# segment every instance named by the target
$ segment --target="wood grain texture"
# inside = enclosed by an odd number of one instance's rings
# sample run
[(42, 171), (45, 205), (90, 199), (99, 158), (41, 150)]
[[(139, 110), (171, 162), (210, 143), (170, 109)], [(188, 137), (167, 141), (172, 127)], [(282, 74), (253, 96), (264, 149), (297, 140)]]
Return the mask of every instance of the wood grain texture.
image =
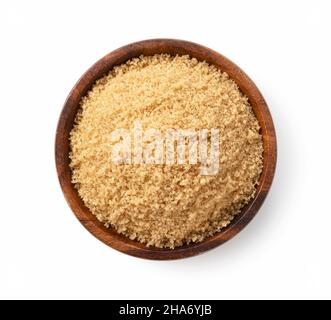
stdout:
[[(136, 257), (159, 260), (176, 259), (190, 257), (216, 247), (233, 237), (247, 225), (255, 215), (261, 206), (271, 186), (275, 171), (277, 152), (275, 131), (271, 115), (264, 99), (258, 89), (252, 81), (241, 69), (228, 59), (220, 54), (206, 47), (190, 42), (171, 39), (154, 39), (134, 43), (120, 48), (108, 54), (93, 65), (79, 80), (69, 94), (60, 116), (56, 133), (55, 154), (56, 165), (59, 181), (66, 200), (79, 221), (97, 238), (109, 246), (122, 252)], [(75, 116), (78, 110), (80, 101), (96, 81), (117, 65), (123, 63), (129, 59), (142, 55), (152, 55), (159, 53), (167, 53), (173, 55), (182, 55), (186, 54), (214, 65), (227, 73), (237, 84), (241, 90), (249, 99), (260, 125), (263, 138), (264, 154), (264, 165), (255, 197), (245, 206), (228, 227), (200, 243), (187, 245), (173, 249), (161, 249), (153, 247), (147, 247), (143, 244), (131, 240), (112, 229), (104, 227), (88, 209), (83, 203), (71, 181), (71, 171), (69, 165), (69, 155), (70, 149), (69, 134), (73, 126)]]

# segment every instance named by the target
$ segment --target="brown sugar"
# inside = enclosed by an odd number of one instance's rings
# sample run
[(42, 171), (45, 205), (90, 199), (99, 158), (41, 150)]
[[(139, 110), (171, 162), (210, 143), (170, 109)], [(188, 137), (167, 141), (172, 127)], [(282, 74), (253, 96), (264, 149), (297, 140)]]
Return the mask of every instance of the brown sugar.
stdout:
[[(173, 56), (163, 54), (151, 56), (141, 56), (114, 68), (110, 73), (99, 80), (82, 100), (80, 110), (77, 115), (75, 125), (71, 132), (71, 155), (72, 181), (85, 204), (96, 217), (107, 226), (114, 228), (118, 232), (148, 245), (172, 248), (193, 242), (198, 242), (226, 227), (242, 208), (255, 194), (257, 182), (262, 171), (263, 161), (263, 147), (259, 124), (247, 99), (228, 75), (215, 67), (187, 56)], [(170, 165), (165, 163), (151, 164), (130, 162), (126, 163), (114, 163), (111, 159), (114, 142), (109, 139), (113, 131), (120, 128), (130, 130), (138, 118), (144, 130), (154, 128), (163, 133), (170, 129), (192, 129), (196, 130), (217, 128), (219, 132), (219, 171), (215, 174), (201, 175), (201, 164), (177, 163)]]

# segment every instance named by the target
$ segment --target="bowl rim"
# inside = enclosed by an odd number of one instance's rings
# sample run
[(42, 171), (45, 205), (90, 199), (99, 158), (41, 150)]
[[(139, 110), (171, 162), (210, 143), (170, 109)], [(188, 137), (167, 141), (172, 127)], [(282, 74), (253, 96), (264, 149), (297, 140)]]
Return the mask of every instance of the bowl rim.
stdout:
[[(244, 71), (223, 55), (202, 45), (184, 40), (160, 38), (140, 41), (123, 46), (109, 53), (100, 59), (84, 73), (71, 90), (63, 106), (58, 122), (55, 141), (55, 160), (58, 177), (63, 194), (70, 207), (77, 218), (88, 231), (107, 245), (119, 251), (136, 257), (157, 260), (167, 260), (184, 258), (194, 256), (216, 247), (222, 244), (236, 235), (252, 220), (264, 202), (272, 183), (274, 177), (277, 159), (277, 146), (275, 129), (269, 109), (262, 95), (257, 87)], [(117, 233), (114, 229), (104, 227), (88, 209), (78, 195), (77, 191), (71, 181), (71, 170), (69, 166), (69, 134), (72, 128), (81, 98), (88, 92), (96, 81), (111, 70), (115, 66), (140, 55), (152, 55), (158, 53), (168, 53), (172, 55), (177, 54), (181, 55), (186, 54), (196, 58), (200, 61), (204, 60), (226, 72), (237, 84), (240, 89), (248, 98), (261, 127), (264, 151), (263, 156), (263, 169), (260, 177), (255, 196), (243, 207), (241, 211), (228, 226), (217, 233), (201, 242), (182, 246), (174, 249), (150, 247)]]

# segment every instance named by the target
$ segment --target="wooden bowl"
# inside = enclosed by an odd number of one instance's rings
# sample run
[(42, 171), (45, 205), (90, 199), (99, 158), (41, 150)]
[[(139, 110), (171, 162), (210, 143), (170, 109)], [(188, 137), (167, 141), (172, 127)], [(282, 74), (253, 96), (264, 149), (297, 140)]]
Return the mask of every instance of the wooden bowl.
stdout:
[[(228, 59), (220, 54), (206, 47), (191, 42), (169, 39), (154, 39), (134, 43), (120, 48), (108, 54), (93, 65), (78, 81), (70, 93), (65, 103), (59, 119), (56, 135), (55, 154), (57, 171), (62, 190), (69, 205), (76, 216), (86, 229), (90, 231), (94, 236), (109, 246), (122, 252), (136, 257), (159, 260), (176, 259), (193, 256), (215, 247), (230, 239), (246, 226), (255, 215), (261, 206), (271, 186), (275, 170), (277, 149), (276, 144), (276, 137), (272, 119), (265, 100), (254, 83), (241, 69)], [(129, 59), (142, 55), (152, 55), (160, 53), (167, 53), (173, 55), (189, 55), (198, 59), (214, 65), (227, 73), (237, 84), (242, 91), (249, 99), (260, 125), (263, 138), (264, 154), (264, 165), (255, 197), (245, 206), (228, 227), (199, 243), (182, 246), (174, 249), (161, 249), (153, 247), (146, 247), (145, 245), (119, 234), (111, 228), (104, 227), (84, 204), (71, 181), (71, 170), (69, 166), (69, 154), (70, 148), (69, 137), (79, 105), (80, 100), (91, 88), (95, 81), (103, 76), (115, 66), (123, 63)]]

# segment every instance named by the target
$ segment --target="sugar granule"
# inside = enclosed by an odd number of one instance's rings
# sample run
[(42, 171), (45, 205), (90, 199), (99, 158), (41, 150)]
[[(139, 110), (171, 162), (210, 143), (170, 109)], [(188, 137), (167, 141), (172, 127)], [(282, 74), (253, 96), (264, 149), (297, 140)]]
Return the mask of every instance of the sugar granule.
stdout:
[[(187, 56), (172, 56), (165, 54), (150, 56), (140, 56), (114, 68), (110, 73), (99, 80), (82, 100), (80, 109), (76, 117), (76, 123), (70, 134), (72, 180), (86, 206), (101, 222), (134, 240), (161, 248), (166, 247), (172, 248), (193, 242), (199, 242), (221, 230), (229, 224), (247, 202), (255, 195), (257, 182), (262, 171), (263, 163), (263, 147), (260, 127), (247, 98), (229, 76), (215, 67)], [(218, 128), (220, 133), (220, 171), (217, 175), (204, 176), (200, 175), (199, 165), (155, 165), (115, 164), (110, 161), (112, 145), (109, 141), (109, 134), (118, 128), (131, 129), (134, 119), (140, 119), (144, 128), (155, 128), (164, 131), (170, 128), (194, 128), (198, 130), (202, 128)]]

